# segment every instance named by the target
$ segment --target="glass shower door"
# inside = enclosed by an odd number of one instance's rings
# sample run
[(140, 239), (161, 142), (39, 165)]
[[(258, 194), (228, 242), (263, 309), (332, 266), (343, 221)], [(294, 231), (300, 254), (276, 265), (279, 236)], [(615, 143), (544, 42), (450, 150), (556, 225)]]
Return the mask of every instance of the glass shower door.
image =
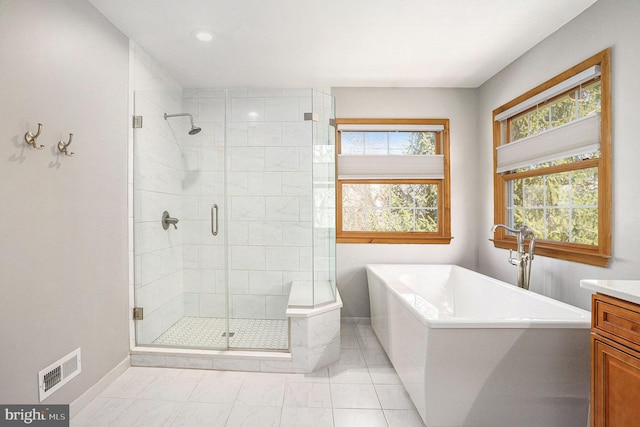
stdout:
[[(135, 116), (142, 116), (142, 127), (134, 129), (134, 200), (135, 306), (143, 309), (143, 319), (136, 321), (136, 340), (138, 345), (189, 348), (228, 349), (226, 281), (226, 258), (224, 229), (220, 225), (224, 220), (224, 212), (218, 208), (218, 234), (214, 236), (216, 206), (224, 197), (224, 96), (195, 100), (187, 98), (182, 91), (141, 91), (134, 93)], [(176, 220), (163, 224), (163, 214)], [(201, 131), (194, 131), (189, 115)], [(165, 113), (178, 116), (165, 118)]]
[(311, 305), (315, 307), (336, 301), (335, 241), (336, 243), (335, 190), (336, 182), (335, 175), (336, 171), (335, 158), (335, 105), (333, 97), (314, 89), (313, 94), (313, 107), (315, 118), (313, 125), (313, 251), (313, 285), (310, 297)]

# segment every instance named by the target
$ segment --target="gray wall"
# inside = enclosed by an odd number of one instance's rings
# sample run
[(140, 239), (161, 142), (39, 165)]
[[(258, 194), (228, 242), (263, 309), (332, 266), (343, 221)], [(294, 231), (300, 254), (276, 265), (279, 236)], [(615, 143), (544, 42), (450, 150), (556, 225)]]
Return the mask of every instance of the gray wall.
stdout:
[[(85, 0), (1, 0), (0, 5), (0, 55), (2, 66), (0, 77), (0, 135), (4, 147), (0, 160), (3, 182), (0, 188), (0, 215), (2, 219), (0, 243), (0, 346), (0, 403), (38, 403), (37, 372), (78, 347), (82, 349), (82, 373), (50, 397), (47, 403), (69, 403), (85, 391), (128, 356), (127, 227), (127, 130), (128, 40)], [(36, 130), (38, 121), (44, 124), (39, 142), (47, 147), (38, 152), (24, 143), (24, 132)], [(71, 159), (56, 155), (57, 141), (68, 138), (68, 133), (75, 133), (70, 149), (76, 153)]]
[[(493, 222), (492, 153), (491, 114), (492, 110), (607, 47), (612, 47), (612, 258), (607, 269), (541, 257), (534, 259), (530, 289), (586, 309), (590, 308), (590, 292), (579, 288), (579, 281), (586, 278), (619, 279), (640, 279), (640, 263), (637, 256), (640, 245), (640, 204), (637, 184), (640, 180), (640, 170), (636, 163), (640, 159), (639, 128), (635, 114), (640, 104), (640, 86), (637, 81), (640, 64), (640, 33), (637, 26), (640, 21), (640, 2), (633, 0), (600, 0), (595, 4), (488, 81), (479, 89), (479, 134), (481, 146), (479, 153), (479, 176), (475, 183), (480, 194), (479, 227), (487, 230)], [(506, 261), (507, 251), (494, 248), (486, 239), (479, 239), (479, 267), (481, 272), (514, 283), (514, 269)]]
[(332, 94), (336, 97), (337, 117), (447, 117), (451, 119), (452, 245), (373, 245), (339, 244), (337, 248), (338, 287), (344, 302), (343, 317), (369, 317), (369, 303), (364, 266), (368, 263), (390, 262), (405, 263), (452, 263), (471, 268), (513, 284), (517, 281), (515, 269), (507, 263), (508, 251), (492, 247), (489, 230), (493, 222), (492, 130), (491, 116), (494, 109), (574, 65), (608, 47), (612, 47), (613, 164), (612, 185), (612, 258), (609, 268), (602, 268), (537, 256), (533, 263), (531, 290), (589, 310), (591, 293), (578, 287), (580, 279), (591, 278), (639, 279), (640, 265), (636, 255), (640, 246), (640, 233), (635, 232), (640, 225), (640, 206), (636, 184), (640, 179), (640, 169), (634, 164), (640, 156), (637, 120), (631, 117), (639, 105), (640, 87), (636, 82), (640, 64), (640, 38), (637, 25), (640, 20), (640, 2), (633, 0), (600, 0), (594, 5), (532, 49), (477, 89), (434, 89), (422, 88), (400, 89), (332, 88)]
[(478, 201), (474, 184), (477, 171), (478, 144), (476, 136), (477, 98), (475, 89), (391, 88), (332, 88), (336, 103), (336, 118), (450, 118), (451, 184), (451, 226), (453, 238), (450, 245), (372, 244), (337, 244), (337, 283), (344, 306), (342, 312), (342, 317), (369, 317), (369, 301), (365, 268), (366, 263), (432, 263), (455, 264), (473, 269), (477, 268), (476, 240), (481, 237), (475, 227)]

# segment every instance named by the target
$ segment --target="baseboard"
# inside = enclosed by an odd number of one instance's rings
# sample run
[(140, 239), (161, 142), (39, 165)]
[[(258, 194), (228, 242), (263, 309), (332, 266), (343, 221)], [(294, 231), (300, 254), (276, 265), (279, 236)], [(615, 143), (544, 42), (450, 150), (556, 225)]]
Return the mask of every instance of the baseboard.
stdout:
[(69, 404), (70, 416), (72, 418), (78, 413), (94, 399), (118, 377), (130, 367), (130, 356), (128, 356), (95, 384), (79, 397)]

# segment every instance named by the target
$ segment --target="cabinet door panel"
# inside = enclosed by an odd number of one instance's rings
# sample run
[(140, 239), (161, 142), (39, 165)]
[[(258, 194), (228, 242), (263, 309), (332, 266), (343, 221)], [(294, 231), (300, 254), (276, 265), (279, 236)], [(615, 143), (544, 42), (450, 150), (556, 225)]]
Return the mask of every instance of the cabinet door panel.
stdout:
[(618, 427), (640, 426), (640, 358), (632, 356), (616, 345), (594, 337), (594, 384), (595, 426)]

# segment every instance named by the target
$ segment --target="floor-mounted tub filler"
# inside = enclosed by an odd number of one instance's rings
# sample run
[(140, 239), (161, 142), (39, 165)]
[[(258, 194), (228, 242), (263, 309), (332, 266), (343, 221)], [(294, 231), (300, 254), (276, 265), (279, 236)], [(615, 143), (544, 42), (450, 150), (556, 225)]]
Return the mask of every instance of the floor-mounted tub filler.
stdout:
[(561, 426), (566, 427), (587, 425), (590, 373), (590, 316), (589, 312), (457, 266), (447, 265), (379, 265), (367, 265), (372, 326), (426, 425), (430, 427), (471, 426)]

